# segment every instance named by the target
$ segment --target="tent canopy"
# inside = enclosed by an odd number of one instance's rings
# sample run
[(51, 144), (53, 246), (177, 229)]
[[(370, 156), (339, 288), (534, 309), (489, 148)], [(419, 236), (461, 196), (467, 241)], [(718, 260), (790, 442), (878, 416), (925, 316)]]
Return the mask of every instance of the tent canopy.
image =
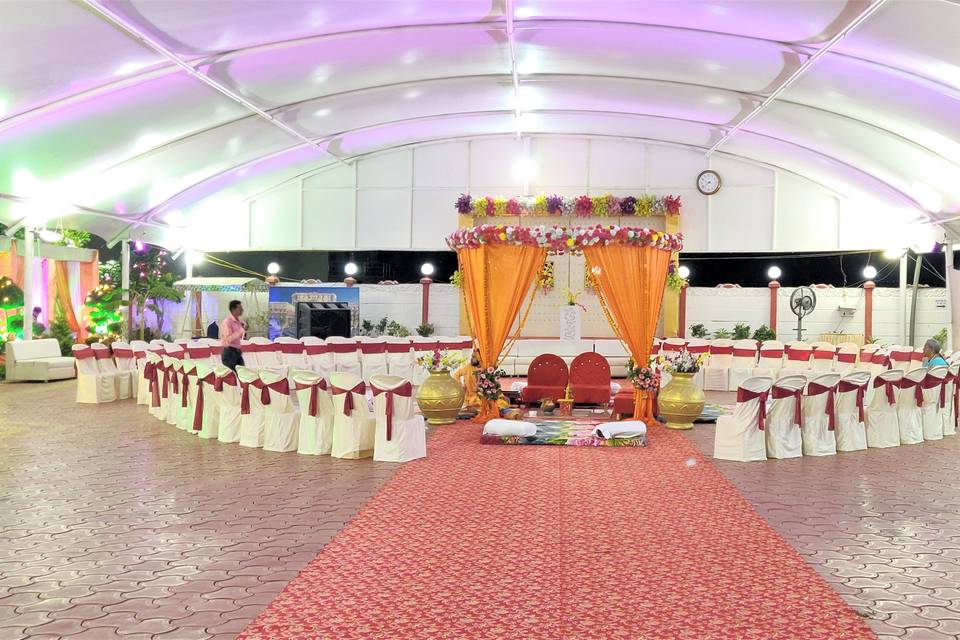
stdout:
[(114, 239), (140, 229), (185, 225), (180, 211), (225, 188), (241, 199), (303, 173), (381, 151), (424, 142), (514, 133), (612, 135), (670, 144), (753, 160), (826, 183), (841, 193), (870, 194), (913, 210), (919, 218), (950, 226), (960, 207), (960, 47), (956, 46), (960, 4), (947, 1), (814, 0), (633, 2), (610, 0), (352, 0), (348, 1), (112, 0), (11, 0), (0, 4), (0, 37), (6, 53), (0, 63), (0, 221), (14, 224), (30, 217), (72, 212), (69, 224)]

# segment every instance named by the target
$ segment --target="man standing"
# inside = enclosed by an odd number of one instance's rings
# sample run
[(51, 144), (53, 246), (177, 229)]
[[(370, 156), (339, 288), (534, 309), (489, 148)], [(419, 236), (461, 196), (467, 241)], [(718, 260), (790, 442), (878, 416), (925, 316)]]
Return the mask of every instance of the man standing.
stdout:
[(235, 371), (238, 365), (244, 365), (241, 349), (241, 343), (246, 331), (246, 325), (240, 319), (243, 313), (243, 308), (240, 300), (234, 300), (229, 303), (229, 314), (222, 322), (219, 329), (220, 340), (223, 346), (222, 353), (222, 363), (227, 367)]

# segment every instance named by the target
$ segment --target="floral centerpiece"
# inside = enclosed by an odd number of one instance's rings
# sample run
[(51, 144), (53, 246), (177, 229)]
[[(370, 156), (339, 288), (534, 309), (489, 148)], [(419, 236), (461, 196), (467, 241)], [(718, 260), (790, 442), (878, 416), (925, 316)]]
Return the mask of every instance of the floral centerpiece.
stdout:
[(658, 361), (666, 371), (672, 374), (694, 374), (699, 371), (704, 361), (704, 355), (695, 356), (684, 348), (674, 354), (668, 355), (661, 354), (658, 358)]
[(568, 288), (563, 288), (563, 294), (565, 298), (565, 304), (568, 306), (575, 306), (585, 311), (586, 309), (584, 305), (578, 302), (578, 298), (580, 294), (574, 292)]
[(626, 366), (627, 378), (635, 388), (641, 391), (654, 392), (660, 388), (661, 375), (659, 368), (655, 366), (637, 367), (634, 363), (632, 359), (629, 359)]
[(438, 349), (432, 353), (424, 355), (416, 359), (419, 365), (433, 372), (449, 372), (459, 367), (466, 360), (458, 351), (442, 351)]
[(505, 371), (501, 369), (493, 367), (488, 367), (485, 369), (479, 369), (474, 372), (477, 384), (477, 395), (482, 398), (488, 400), (495, 401), (499, 399), (502, 393), (500, 382), (499, 378), (505, 375)]

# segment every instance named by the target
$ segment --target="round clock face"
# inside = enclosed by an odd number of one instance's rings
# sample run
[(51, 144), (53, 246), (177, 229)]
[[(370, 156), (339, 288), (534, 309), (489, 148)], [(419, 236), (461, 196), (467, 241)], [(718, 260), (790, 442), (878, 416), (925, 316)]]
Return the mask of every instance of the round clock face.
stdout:
[(721, 181), (719, 174), (711, 170), (707, 170), (700, 173), (697, 179), (697, 185), (698, 189), (702, 194), (709, 195), (715, 194), (720, 189)]

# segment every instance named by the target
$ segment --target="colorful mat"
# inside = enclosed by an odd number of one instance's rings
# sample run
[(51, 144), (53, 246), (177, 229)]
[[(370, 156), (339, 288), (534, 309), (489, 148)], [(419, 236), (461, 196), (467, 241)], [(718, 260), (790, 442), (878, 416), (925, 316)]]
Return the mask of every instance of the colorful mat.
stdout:
[(480, 445), (477, 425), (440, 428), (428, 443), (429, 457), (407, 464), (240, 635), (243, 640), (453, 639), (808, 640), (842, 640), (875, 638), (865, 624), (755, 511), (719, 472), (682, 434), (652, 428), (647, 449), (600, 450), (590, 447), (493, 447)]
[(559, 419), (539, 420), (535, 418), (529, 418), (537, 427), (537, 433), (532, 436), (500, 436), (481, 434), (480, 439), (481, 444), (584, 446), (629, 447), (641, 447), (646, 445), (646, 437), (607, 439), (595, 436), (593, 432), (599, 421), (589, 421), (570, 419)]

